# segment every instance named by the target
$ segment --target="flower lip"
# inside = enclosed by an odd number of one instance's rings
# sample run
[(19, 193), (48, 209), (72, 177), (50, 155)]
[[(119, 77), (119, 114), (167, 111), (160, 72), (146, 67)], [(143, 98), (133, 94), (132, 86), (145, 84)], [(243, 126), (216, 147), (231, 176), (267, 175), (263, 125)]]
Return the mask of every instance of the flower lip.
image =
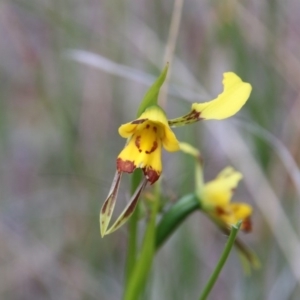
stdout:
[(149, 119), (139, 119), (132, 121), (131, 124), (141, 124), (148, 120)]

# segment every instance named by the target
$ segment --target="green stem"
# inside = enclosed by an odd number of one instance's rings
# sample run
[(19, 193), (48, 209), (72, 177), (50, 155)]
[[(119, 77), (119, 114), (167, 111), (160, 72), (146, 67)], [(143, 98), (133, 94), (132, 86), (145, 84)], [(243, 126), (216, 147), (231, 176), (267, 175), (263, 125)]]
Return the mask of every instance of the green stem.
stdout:
[[(128, 248), (127, 252), (125, 282), (127, 287), (127, 285), (133, 269), (136, 262), (137, 244), (137, 226), (139, 218), (139, 204), (131, 217), (128, 222), (129, 229), (128, 236)], [(132, 176), (131, 189), (131, 195), (133, 195), (137, 187), (138, 187), (142, 177), (142, 173), (140, 169), (136, 170)]]
[(208, 281), (199, 299), (199, 300), (203, 300), (207, 299), (207, 297), (212, 289), (221, 271), (225, 263), (234, 244), (237, 235), (241, 225), (241, 221), (240, 221), (234, 226), (232, 226), (231, 230), (230, 235), (218, 263), (214, 271)]
[(200, 202), (194, 194), (190, 194), (183, 197), (176, 202), (163, 216), (161, 220), (157, 226), (156, 241), (156, 250), (158, 250), (167, 239), (175, 230), (191, 213), (200, 209)]
[(151, 268), (155, 252), (155, 246), (156, 224), (156, 219), (157, 213), (159, 209), (159, 198), (160, 197), (156, 196), (151, 206), (151, 211), (145, 234), (142, 245), (141, 251), (138, 259), (137, 259), (128, 282), (123, 299), (126, 300), (137, 300), (144, 288), (148, 274)]

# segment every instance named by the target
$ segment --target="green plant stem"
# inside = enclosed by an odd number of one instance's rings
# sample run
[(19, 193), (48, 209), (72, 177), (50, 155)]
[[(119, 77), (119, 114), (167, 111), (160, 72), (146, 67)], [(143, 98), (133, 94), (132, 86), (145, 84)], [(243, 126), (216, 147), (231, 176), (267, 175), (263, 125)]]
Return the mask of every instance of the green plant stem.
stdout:
[(207, 299), (207, 297), (212, 289), (221, 271), (225, 263), (234, 244), (237, 235), (241, 225), (241, 221), (234, 226), (232, 226), (231, 231), (229, 237), (222, 254), (216, 267), (214, 271), (208, 281), (199, 299), (199, 300), (203, 300)]
[(161, 220), (157, 226), (156, 241), (156, 250), (158, 250), (162, 245), (175, 230), (192, 212), (200, 210), (200, 202), (197, 197), (193, 194), (188, 194), (177, 201), (163, 216)]
[[(132, 216), (131, 217), (128, 222), (129, 229), (128, 236), (128, 247), (127, 252), (125, 280), (126, 285), (127, 285), (133, 269), (136, 261), (137, 245), (137, 226), (139, 218), (139, 205), (137, 205), (136, 209)], [(133, 195), (137, 187), (138, 187), (142, 177), (142, 173), (141, 170), (136, 170), (132, 176), (131, 189), (131, 195)]]
[(155, 252), (155, 246), (156, 224), (156, 218), (159, 207), (159, 200), (158, 193), (156, 193), (156, 196), (151, 206), (151, 211), (142, 245), (141, 251), (132, 271), (125, 292), (123, 300), (137, 300), (144, 288), (148, 274), (151, 268)]

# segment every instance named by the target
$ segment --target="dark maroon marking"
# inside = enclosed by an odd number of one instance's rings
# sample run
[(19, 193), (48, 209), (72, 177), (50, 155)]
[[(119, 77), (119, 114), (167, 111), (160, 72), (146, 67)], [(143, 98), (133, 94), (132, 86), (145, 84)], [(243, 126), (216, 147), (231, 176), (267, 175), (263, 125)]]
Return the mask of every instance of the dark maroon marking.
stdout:
[(245, 232), (248, 233), (252, 231), (252, 225), (251, 218), (249, 217), (245, 219), (244, 219), (242, 223), (241, 229)]
[(108, 205), (110, 202), (109, 210), (109, 214), (111, 211), (112, 207), (112, 203), (116, 202), (114, 201), (108, 201), (108, 199), (112, 197), (115, 198), (116, 193), (117, 193), (121, 178), (121, 174), (119, 173), (118, 172), (118, 176), (114, 186), (114, 188), (112, 192), (108, 197), (104, 204), (102, 210), (101, 208), (101, 212), (105, 213)]
[(136, 146), (139, 150), (141, 153), (140, 144), (141, 136), (137, 136), (135, 140), (135, 144)]
[(157, 149), (158, 145), (157, 141), (154, 141), (152, 148), (151, 147), (150, 151), (145, 151), (146, 154), (149, 154), (153, 152)]
[(183, 117), (184, 118), (187, 120), (199, 120), (200, 118), (200, 112), (195, 111), (197, 110), (192, 110), (190, 113)]
[[(197, 121), (204, 120), (202, 119), (205, 119), (200, 117), (201, 113), (202, 112), (197, 112), (196, 110), (192, 110), (190, 113), (182, 117), (182, 119), (185, 119), (186, 123), (187, 124)], [(171, 125), (174, 124), (181, 123), (181, 120), (175, 121), (170, 120), (168, 123)]]
[(150, 167), (146, 168), (144, 168), (143, 171), (147, 179), (151, 184), (151, 185), (156, 182), (159, 178), (160, 176), (160, 172), (154, 170)]
[(143, 123), (149, 119), (137, 119), (139, 120), (135, 120), (130, 123), (132, 124), (139, 124)]
[(103, 206), (102, 208), (102, 212), (105, 213), (108, 203), (108, 201), (106, 201)]
[(145, 184), (143, 184), (135, 197), (135, 198), (124, 215), (124, 217), (127, 217), (129, 215), (135, 210), (137, 202), (138, 202), (140, 195), (145, 186)]
[(220, 216), (223, 215), (228, 215), (228, 212), (221, 207), (217, 206), (216, 208), (215, 206), (215, 213)]
[(154, 126), (153, 129), (156, 134), (157, 132), (157, 127)]
[(149, 129), (150, 125), (148, 123), (146, 126), (146, 129)]
[(135, 169), (136, 167), (133, 162), (128, 160), (124, 161), (120, 158), (117, 158), (117, 170), (120, 172), (132, 173)]

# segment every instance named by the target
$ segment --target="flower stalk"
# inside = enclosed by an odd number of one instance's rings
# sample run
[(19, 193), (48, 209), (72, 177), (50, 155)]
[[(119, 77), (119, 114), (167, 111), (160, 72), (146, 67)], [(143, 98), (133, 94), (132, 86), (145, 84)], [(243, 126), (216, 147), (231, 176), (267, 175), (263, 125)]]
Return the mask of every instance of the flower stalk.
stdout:
[(240, 228), (242, 223), (240, 220), (236, 225), (232, 226), (228, 240), (222, 253), (218, 263), (201, 294), (199, 300), (206, 300), (214, 285), (220, 273), (223, 268), (228, 257), (231, 251)]
[[(138, 226), (137, 226), (139, 218), (139, 207), (138, 205), (135, 211), (129, 220), (128, 225), (129, 232), (128, 233), (128, 243), (127, 252), (126, 267), (126, 271), (125, 275), (126, 285), (127, 285), (136, 261), (137, 245), (137, 236)], [(141, 170), (136, 170), (133, 175), (132, 177), (131, 184), (131, 194), (133, 195), (140, 183), (142, 178), (142, 174)]]
[(155, 184), (155, 196), (150, 206), (150, 214), (145, 233), (142, 245), (139, 256), (137, 259), (135, 264), (130, 275), (123, 299), (126, 300), (137, 300), (144, 288), (146, 283), (147, 277), (151, 268), (155, 252), (156, 228), (156, 219), (159, 208), (160, 203), (159, 198), (160, 193), (159, 188), (159, 184)]

